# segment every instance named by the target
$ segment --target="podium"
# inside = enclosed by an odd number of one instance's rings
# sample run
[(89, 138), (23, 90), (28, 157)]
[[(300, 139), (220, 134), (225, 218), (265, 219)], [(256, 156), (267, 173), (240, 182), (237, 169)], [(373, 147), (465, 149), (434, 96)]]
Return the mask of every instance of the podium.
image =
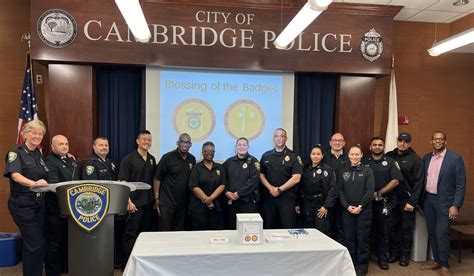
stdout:
[(128, 200), (131, 191), (146, 189), (150, 189), (151, 185), (140, 182), (127, 182), (96, 180), (86, 180), (82, 181), (71, 181), (34, 187), (30, 189), (36, 192), (56, 192), (61, 215), (68, 217), (68, 271), (70, 275), (114, 275), (114, 215), (126, 212)]

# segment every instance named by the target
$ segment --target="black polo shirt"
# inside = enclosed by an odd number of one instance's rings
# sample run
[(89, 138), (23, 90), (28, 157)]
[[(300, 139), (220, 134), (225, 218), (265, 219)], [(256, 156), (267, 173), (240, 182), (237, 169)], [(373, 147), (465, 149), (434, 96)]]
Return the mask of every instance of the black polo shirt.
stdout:
[(330, 148), (325, 151), (324, 156), (322, 162), (330, 166), (334, 171), (335, 172), (337, 172), (339, 168), (346, 166), (350, 166), (350, 161), (348, 157), (346, 152), (342, 151), (344, 152), (338, 157), (337, 157), (332, 153)]
[(340, 201), (345, 210), (349, 205), (356, 206), (362, 205), (363, 209), (371, 204), (373, 198), (374, 188), (374, 175), (371, 169), (361, 164), (356, 166), (345, 166), (339, 169), (338, 174), (338, 185)]
[[(268, 151), (263, 154), (260, 162), (261, 168), (261, 173), (265, 175), (266, 178), (272, 186), (277, 187), (281, 186), (285, 183), (291, 178), (293, 174), (303, 174), (303, 168), (301, 158), (292, 151), (286, 147), (283, 151), (279, 152), (274, 149)], [(294, 185), (291, 189), (285, 191), (278, 197), (285, 198), (296, 198), (295, 187)], [(267, 189), (264, 189), (263, 196), (268, 196), (270, 195)]]
[(188, 152), (186, 158), (183, 158), (180, 152), (176, 149), (163, 155), (157, 166), (155, 173), (155, 178), (160, 181), (160, 188), (159, 195), (160, 205), (170, 207), (185, 206), (187, 201), (189, 176), (192, 169), (196, 163), (196, 159), (192, 154)]
[[(398, 164), (395, 160), (385, 155), (383, 155), (380, 159), (376, 160), (372, 158), (372, 156), (365, 158), (362, 162), (365, 166), (371, 168), (374, 174), (375, 186), (374, 188), (376, 192), (381, 189), (386, 185), (392, 180), (396, 179), (402, 181), (403, 177)], [(392, 195), (391, 191), (388, 195)]]
[(6, 156), (5, 162), (4, 177), (9, 178), (10, 186), (10, 191), (13, 193), (32, 193), (32, 191), (27, 187), (20, 184), (16, 182), (11, 178), (11, 174), (16, 172), (31, 180), (36, 181), (42, 179), (47, 180), (47, 173), (49, 170), (47, 166), (43, 160), (41, 152), (37, 149), (30, 151), (25, 144), (24, 144), (10, 150)]
[[(218, 163), (213, 162), (211, 170), (210, 170), (205, 166), (204, 161), (200, 161), (202, 162), (197, 163), (192, 170), (189, 179), (189, 184), (188, 186), (191, 191), (196, 187), (199, 187), (209, 197), (218, 187), (222, 185), (226, 186), (226, 177), (225, 172), (222, 165)], [(190, 196), (189, 207), (190, 212), (208, 212), (209, 210), (207, 206), (197, 197), (192, 192)], [(221, 211), (220, 201), (218, 196), (213, 202), (216, 210)]]
[[(153, 180), (155, 172), (156, 161), (153, 155), (148, 152), (146, 160), (135, 150), (123, 158), (119, 168), (118, 181), (137, 182), (143, 182), (148, 184), (153, 185)], [(145, 205), (152, 202), (153, 198), (151, 188), (146, 190), (137, 190), (130, 193), (130, 198), (137, 207)]]
[(260, 167), (259, 163), (257, 159), (251, 155), (247, 153), (243, 158), (240, 158), (236, 155), (226, 160), (223, 165), (225, 171), (226, 177), (226, 188), (224, 192), (230, 191), (231, 192), (237, 192), (239, 196), (239, 200), (246, 201), (250, 201), (250, 196), (254, 191), (258, 190), (259, 179), (260, 171)]
[(111, 159), (107, 158), (105, 160), (101, 159), (98, 155), (94, 153), (89, 157), (85, 159), (82, 170), (82, 179), (87, 180), (110, 180), (114, 181), (117, 180), (117, 167)]

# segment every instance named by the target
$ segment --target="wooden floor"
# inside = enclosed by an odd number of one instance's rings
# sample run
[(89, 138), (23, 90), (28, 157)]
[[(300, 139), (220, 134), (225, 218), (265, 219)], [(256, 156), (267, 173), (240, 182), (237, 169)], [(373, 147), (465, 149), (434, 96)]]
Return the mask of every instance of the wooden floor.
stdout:
[[(439, 270), (431, 271), (424, 271), (418, 270), (423, 262), (416, 262), (410, 261), (410, 265), (407, 267), (402, 267), (397, 264), (399, 263), (390, 264), (390, 270), (381, 270), (377, 265), (374, 257), (370, 262), (369, 271), (368, 276), (386, 275), (407, 276), (420, 276), (439, 275)], [(453, 276), (474, 276), (474, 254), (471, 249), (465, 249), (462, 253), (462, 260), (461, 264), (458, 263), (457, 250), (451, 250), (450, 263), (450, 270)], [(11, 267), (0, 267), (0, 276), (17, 276), (22, 275), (21, 262), (17, 266)], [(115, 269), (114, 276), (121, 276), (123, 271)], [(223, 271), (222, 275), (225, 275), (225, 271)]]

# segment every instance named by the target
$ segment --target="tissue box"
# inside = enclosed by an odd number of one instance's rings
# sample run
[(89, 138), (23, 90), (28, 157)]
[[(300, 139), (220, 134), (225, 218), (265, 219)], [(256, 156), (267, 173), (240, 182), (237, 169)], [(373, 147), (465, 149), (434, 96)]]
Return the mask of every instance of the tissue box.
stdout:
[(237, 230), (238, 240), (240, 244), (262, 244), (263, 240), (263, 220), (259, 213), (240, 213), (236, 215), (237, 223)]

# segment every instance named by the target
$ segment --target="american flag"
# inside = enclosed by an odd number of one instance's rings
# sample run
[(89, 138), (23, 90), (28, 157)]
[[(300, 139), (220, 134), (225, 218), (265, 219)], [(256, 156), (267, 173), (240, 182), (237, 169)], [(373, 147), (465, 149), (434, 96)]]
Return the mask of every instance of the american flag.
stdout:
[(21, 133), (25, 124), (30, 121), (38, 118), (36, 100), (36, 98), (32, 81), (33, 70), (29, 53), (28, 52), (27, 57), (25, 72), (20, 109), (17, 140), (17, 145), (23, 144), (24, 140)]

